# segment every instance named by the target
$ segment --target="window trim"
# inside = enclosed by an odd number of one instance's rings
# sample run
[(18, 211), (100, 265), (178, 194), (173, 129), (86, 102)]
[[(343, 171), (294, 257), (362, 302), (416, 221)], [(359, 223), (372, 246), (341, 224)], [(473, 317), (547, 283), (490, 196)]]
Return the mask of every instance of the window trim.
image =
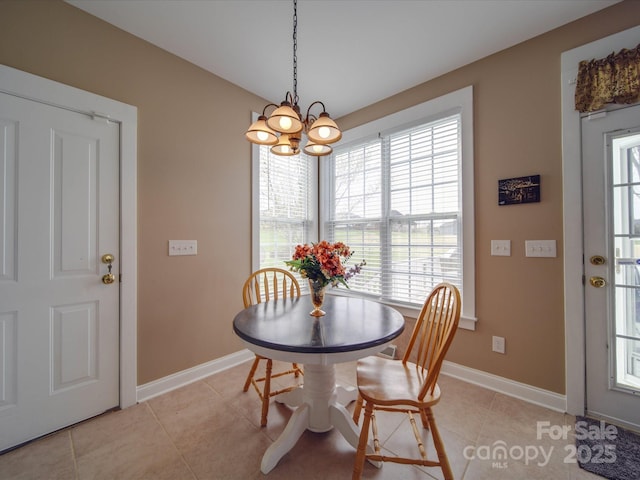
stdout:
[[(475, 315), (475, 240), (474, 217), (474, 172), (473, 137), (473, 87), (469, 86), (461, 89), (373, 121), (343, 132), (341, 145), (358, 142), (385, 134), (452, 114), (460, 113), (461, 123), (462, 179), (461, 187), (462, 193), (463, 256), (462, 266), (464, 299), (463, 297), (460, 328), (475, 330), (477, 319)], [(331, 184), (330, 169), (325, 166), (324, 162), (320, 162), (319, 171), (319, 216), (320, 238), (325, 238), (324, 226), (330, 206), (329, 201), (328, 188)], [(388, 303), (407, 317), (416, 318), (420, 309)]]
[[(259, 269), (260, 257), (260, 186), (259, 178), (260, 164), (260, 145), (251, 143), (251, 188), (252, 192), (251, 211), (251, 273)], [(252, 119), (251, 123), (257, 121), (258, 114), (252, 111)]]

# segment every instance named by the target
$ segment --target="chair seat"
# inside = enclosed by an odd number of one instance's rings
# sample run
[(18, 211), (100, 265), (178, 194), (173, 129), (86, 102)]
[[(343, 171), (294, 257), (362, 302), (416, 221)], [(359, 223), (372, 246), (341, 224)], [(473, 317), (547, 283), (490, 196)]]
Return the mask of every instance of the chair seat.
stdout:
[(418, 401), (419, 394), (427, 375), (427, 370), (423, 370), (410, 361), (405, 364), (400, 360), (393, 360), (375, 356), (371, 356), (357, 361), (357, 382), (360, 395), (366, 400), (376, 404), (389, 406), (400, 405), (406, 405), (418, 408), (425, 408), (436, 404), (440, 398), (440, 390), (437, 383), (432, 394), (427, 393), (422, 401)]

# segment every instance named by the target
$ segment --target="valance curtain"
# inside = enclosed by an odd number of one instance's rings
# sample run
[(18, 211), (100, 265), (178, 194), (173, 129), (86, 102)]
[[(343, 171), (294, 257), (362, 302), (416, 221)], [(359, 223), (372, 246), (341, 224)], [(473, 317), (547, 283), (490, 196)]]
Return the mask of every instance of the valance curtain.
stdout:
[(583, 112), (591, 112), (601, 109), (605, 105), (610, 103), (623, 104), (629, 104), (640, 102), (640, 45), (633, 49), (623, 49), (618, 54), (613, 53), (605, 58), (601, 59), (580, 62), (575, 95), (576, 110)]

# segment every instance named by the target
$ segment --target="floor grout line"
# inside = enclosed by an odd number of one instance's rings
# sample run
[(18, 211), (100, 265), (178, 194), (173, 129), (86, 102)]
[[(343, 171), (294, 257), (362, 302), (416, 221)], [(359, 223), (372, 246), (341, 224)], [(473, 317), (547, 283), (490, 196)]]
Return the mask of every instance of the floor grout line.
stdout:
[(80, 476), (75, 449), (75, 446), (73, 441), (72, 430), (70, 427), (68, 430), (68, 434), (69, 440), (72, 459), (73, 465), (74, 465), (75, 479), (79, 480)]
[(163, 424), (158, 417), (152, 406), (151, 406), (149, 402), (144, 402), (147, 408), (150, 412), (155, 421), (156, 421), (171, 443), (174, 448), (189, 471), (193, 477), (194, 480), (199, 480), (198, 477), (191, 467), (189, 463), (175, 443), (173, 439)]

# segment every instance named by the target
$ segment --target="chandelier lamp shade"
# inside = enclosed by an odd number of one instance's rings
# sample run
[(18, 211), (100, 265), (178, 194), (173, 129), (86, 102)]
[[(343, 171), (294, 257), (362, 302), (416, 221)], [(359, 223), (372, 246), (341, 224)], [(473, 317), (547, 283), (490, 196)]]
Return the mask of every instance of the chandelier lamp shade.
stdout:
[[(316, 101), (309, 106), (304, 117), (298, 104), (299, 100), (297, 93), (297, 0), (294, 0), (293, 33), (293, 94), (288, 90), (280, 106), (271, 103), (265, 106), (262, 113), (255, 122), (251, 124), (245, 135), (246, 139), (254, 144), (271, 146), (271, 152), (277, 155), (290, 156), (300, 153), (304, 134), (308, 140), (303, 149), (304, 153), (313, 156), (323, 156), (332, 153), (330, 145), (341, 139), (342, 133), (335, 122), (331, 119), (322, 102)], [(320, 105), (322, 110), (317, 117), (310, 110), (316, 105)], [(269, 108), (275, 108), (267, 118), (266, 113)]]

